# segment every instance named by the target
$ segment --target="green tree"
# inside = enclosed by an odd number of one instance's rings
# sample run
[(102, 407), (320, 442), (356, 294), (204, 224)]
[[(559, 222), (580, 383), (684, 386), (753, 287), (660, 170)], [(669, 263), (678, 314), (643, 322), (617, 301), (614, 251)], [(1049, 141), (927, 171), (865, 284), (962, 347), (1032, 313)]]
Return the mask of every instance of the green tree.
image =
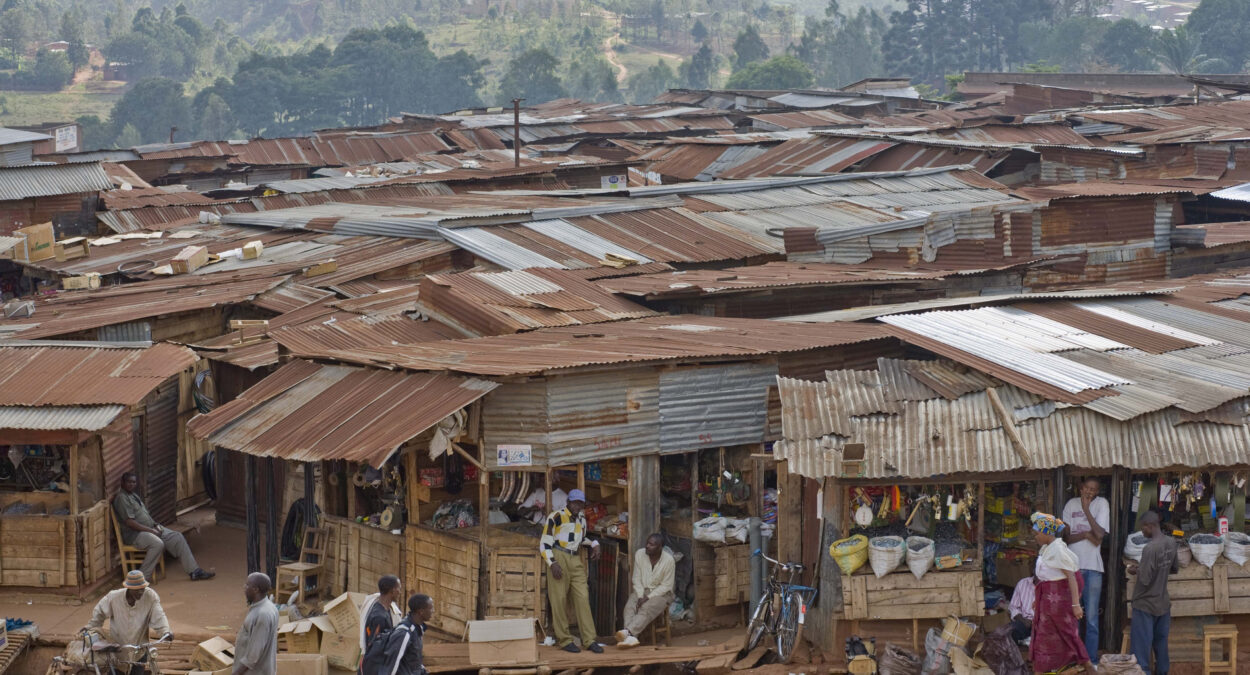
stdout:
[(58, 91), (66, 86), (71, 82), (74, 73), (73, 68), (65, 52), (55, 52), (44, 49), (40, 49), (37, 54), (35, 64), (29, 73), (23, 73), (29, 85), (42, 90), (51, 91)]
[(479, 92), (486, 82), (483, 70), (490, 63), (486, 60), (476, 58), (463, 49), (451, 54), (440, 58), (434, 73), (434, 80), (431, 87), (431, 93), (437, 102), (435, 111), (446, 112), (482, 106), (482, 101)]
[(229, 106), (223, 98), (215, 92), (210, 92), (202, 102), (197, 102), (196, 108), (198, 112), (197, 127), (197, 135), (201, 138), (212, 140), (227, 140), (237, 126)]
[(123, 144), (121, 140), (127, 126), (133, 127), (139, 138), (139, 143), (167, 142), (172, 126), (185, 131), (191, 129), (191, 118), (189, 104), (184, 94), (182, 84), (166, 78), (149, 78), (140, 81), (115, 104), (110, 116), (113, 127), (117, 131), (118, 143), (125, 147), (136, 143)]
[(708, 44), (704, 43), (696, 53), (692, 56), (690, 60), (682, 64), (682, 70), (686, 86), (693, 89), (705, 89), (710, 88), (712, 78), (716, 70), (715, 57)]
[(1250, 60), (1250, 3), (1245, 0), (1203, 0), (1190, 14), (1185, 28), (1197, 37), (1209, 57), (1219, 59), (1229, 72), (1241, 72)]
[(1067, 18), (1054, 26), (1048, 28), (1039, 24), (1034, 25), (1040, 32), (1033, 38), (1036, 42), (1034, 57), (1058, 66), (1061, 72), (1084, 72), (1097, 60), (1097, 48), (1111, 24), (1107, 20), (1078, 15)]
[(61, 17), (61, 39), (68, 43), (67, 55), (70, 62), (75, 71), (85, 68), (89, 62), (90, 55), (86, 45), (84, 26), (84, 19), (80, 10), (75, 9), (63, 13)]
[(564, 80), (564, 88), (571, 97), (589, 101), (620, 102), (621, 96), (618, 86), (615, 69), (600, 52), (590, 49), (583, 49), (569, 60), (568, 71)]
[(26, 45), (31, 41), (34, 28), (32, 15), (25, 7), (14, 7), (0, 12), (0, 40), (4, 41), (15, 61), (25, 49)]
[(86, 150), (94, 150), (106, 148), (111, 145), (112, 135), (107, 123), (95, 115), (84, 115), (79, 117), (74, 121), (80, 126), (80, 147)]
[(1098, 58), (1107, 64), (1115, 67), (1122, 72), (1142, 72), (1154, 70), (1154, 60), (1149, 49), (1154, 37), (1153, 31), (1148, 27), (1130, 19), (1125, 18), (1117, 21), (1108, 27), (1097, 47), (1095, 52)]
[(1188, 30), (1184, 24), (1172, 30), (1162, 30), (1157, 33), (1152, 49), (1156, 59), (1162, 67), (1172, 73), (1179, 74), (1204, 73), (1213, 72), (1225, 64), (1220, 60), (1209, 57), (1204, 51), (1201, 38)]
[(781, 55), (762, 62), (753, 63), (734, 72), (725, 85), (727, 89), (800, 89), (810, 87), (814, 79), (811, 71), (802, 61), (791, 55)]
[(836, 0), (831, 0), (825, 9), (825, 19), (808, 18), (798, 44), (794, 48), (794, 54), (811, 69), (816, 85), (835, 88), (859, 80), (884, 74), (882, 40), (887, 28), (885, 21), (877, 12), (862, 7), (852, 16), (843, 15)]
[(703, 43), (708, 39), (709, 33), (707, 28), (700, 19), (696, 21), (690, 32), (691, 36), (696, 43)]
[(143, 144), (142, 138), (139, 132), (134, 125), (128, 123), (123, 126), (121, 132), (117, 135), (114, 143), (116, 147), (123, 148), (132, 148)]
[(553, 55), (544, 49), (532, 49), (523, 53), (510, 64), (499, 84), (500, 105), (510, 103), (513, 98), (525, 98), (528, 104), (534, 105), (566, 96), (557, 73), (560, 64)]
[(628, 85), (632, 102), (640, 104), (649, 103), (670, 88), (678, 86), (679, 82), (677, 75), (667, 64), (663, 59), (657, 59), (656, 64), (642, 71), (636, 71), (628, 77)]
[(738, 34), (733, 44), (733, 49), (735, 56), (735, 68), (740, 69), (750, 64), (767, 60), (770, 53), (757, 28), (752, 24), (748, 24), (746, 28)]

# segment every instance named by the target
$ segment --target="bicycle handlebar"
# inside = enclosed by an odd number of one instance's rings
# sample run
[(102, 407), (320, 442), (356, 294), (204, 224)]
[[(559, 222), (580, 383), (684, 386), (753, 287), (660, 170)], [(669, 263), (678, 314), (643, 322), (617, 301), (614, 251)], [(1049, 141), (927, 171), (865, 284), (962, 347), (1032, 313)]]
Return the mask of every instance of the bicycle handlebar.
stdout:
[(783, 570), (790, 571), (795, 571), (802, 572), (806, 567), (800, 563), (790, 562), (784, 563), (763, 554), (761, 549), (756, 549), (753, 554), (753, 555), (762, 557), (765, 560), (775, 565), (780, 566)]

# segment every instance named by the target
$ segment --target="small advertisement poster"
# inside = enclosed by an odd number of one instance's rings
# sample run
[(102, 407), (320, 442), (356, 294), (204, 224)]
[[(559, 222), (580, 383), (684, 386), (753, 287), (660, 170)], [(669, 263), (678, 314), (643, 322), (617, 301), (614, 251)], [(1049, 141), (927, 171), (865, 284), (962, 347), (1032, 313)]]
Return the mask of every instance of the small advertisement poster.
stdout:
[(64, 152), (73, 150), (78, 146), (77, 133), (77, 126), (66, 126), (55, 129), (55, 152)]
[(625, 189), (627, 185), (627, 177), (623, 175), (610, 175), (606, 176), (601, 176), (601, 189), (612, 191)]
[(532, 466), (532, 446), (527, 444), (503, 445), (497, 445), (497, 466), (502, 467), (507, 467)]

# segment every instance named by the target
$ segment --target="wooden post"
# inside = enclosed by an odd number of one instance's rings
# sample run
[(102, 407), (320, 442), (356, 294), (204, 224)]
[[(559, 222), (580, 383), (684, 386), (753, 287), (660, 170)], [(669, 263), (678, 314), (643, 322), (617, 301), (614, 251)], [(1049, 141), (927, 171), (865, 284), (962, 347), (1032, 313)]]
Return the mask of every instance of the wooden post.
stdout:
[(585, 463), (577, 463), (577, 488), (584, 493), (586, 488), (585, 471)]
[(69, 448), (69, 479), (70, 501), (70, 510), (71, 516), (76, 518), (80, 507), (79, 484), (80, 458), (80, 444), (74, 443)]
[(259, 532), (256, 497), (257, 484), (256, 479), (256, 459), (254, 455), (244, 454), (244, 483), (247, 539), (246, 540), (246, 557), (248, 574), (259, 571), (260, 566), (259, 555)]
[(978, 546), (977, 559), (979, 564), (978, 569), (984, 569), (985, 527), (985, 507), (984, 503), (985, 495), (985, 484), (983, 481), (975, 484), (978, 491), (976, 502), (979, 506), (977, 511), (977, 548)]
[(305, 462), (303, 467), (304, 471), (304, 490), (305, 508), (304, 521), (306, 527), (317, 527), (317, 506), (315, 503), (315, 471), (318, 464), (314, 462)]
[(356, 487), (352, 481), (355, 471), (355, 463), (349, 461), (346, 465), (345, 477), (346, 489), (346, 518), (354, 521), (356, 517), (356, 509), (357, 503)]
[[(281, 527), (278, 523), (279, 517), (278, 494), (276, 472), (278, 459), (272, 457), (266, 457), (266, 468), (267, 518), (266, 526), (265, 569), (270, 578), (276, 585), (276, 573), (279, 557), (279, 532)], [(301, 600), (303, 600), (303, 593), (301, 592)]]

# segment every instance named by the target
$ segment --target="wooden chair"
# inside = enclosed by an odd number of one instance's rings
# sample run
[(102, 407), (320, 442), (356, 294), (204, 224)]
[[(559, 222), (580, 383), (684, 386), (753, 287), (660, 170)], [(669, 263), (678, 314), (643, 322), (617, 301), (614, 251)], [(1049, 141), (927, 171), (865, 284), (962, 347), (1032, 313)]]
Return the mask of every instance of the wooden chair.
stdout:
[(325, 528), (305, 528), (303, 543), (299, 557), (296, 562), (279, 565), (277, 569), (277, 576), (279, 581), (276, 585), (275, 596), (279, 604), (288, 602), (295, 591), (299, 590), (299, 602), (306, 603), (314, 597), (320, 599), (323, 591), (323, 579), (325, 579), (325, 551), (328, 533)]
[[(1231, 624), (1208, 624), (1203, 626), (1203, 675), (1211, 675), (1215, 673), (1226, 673), (1231, 675), (1237, 672), (1236, 660), (1237, 656), (1237, 638), (1238, 632), (1236, 626)], [(1217, 661), (1212, 661), (1212, 644), (1218, 641), (1225, 641), (1223, 645), (1223, 660)]]
[(660, 643), (657, 640), (659, 634), (663, 634), (664, 639), (663, 646), (670, 646), (672, 637), (670, 608), (666, 608), (648, 627), (649, 643), (657, 647)]
[[(123, 538), (119, 521), (115, 511), (110, 504), (108, 510), (115, 535), (123, 569), (123, 576), (130, 571), (141, 567), (146, 557), (146, 550), (125, 544)], [(154, 578), (161, 578), (165, 576), (165, 558), (163, 551), (154, 572)]]

